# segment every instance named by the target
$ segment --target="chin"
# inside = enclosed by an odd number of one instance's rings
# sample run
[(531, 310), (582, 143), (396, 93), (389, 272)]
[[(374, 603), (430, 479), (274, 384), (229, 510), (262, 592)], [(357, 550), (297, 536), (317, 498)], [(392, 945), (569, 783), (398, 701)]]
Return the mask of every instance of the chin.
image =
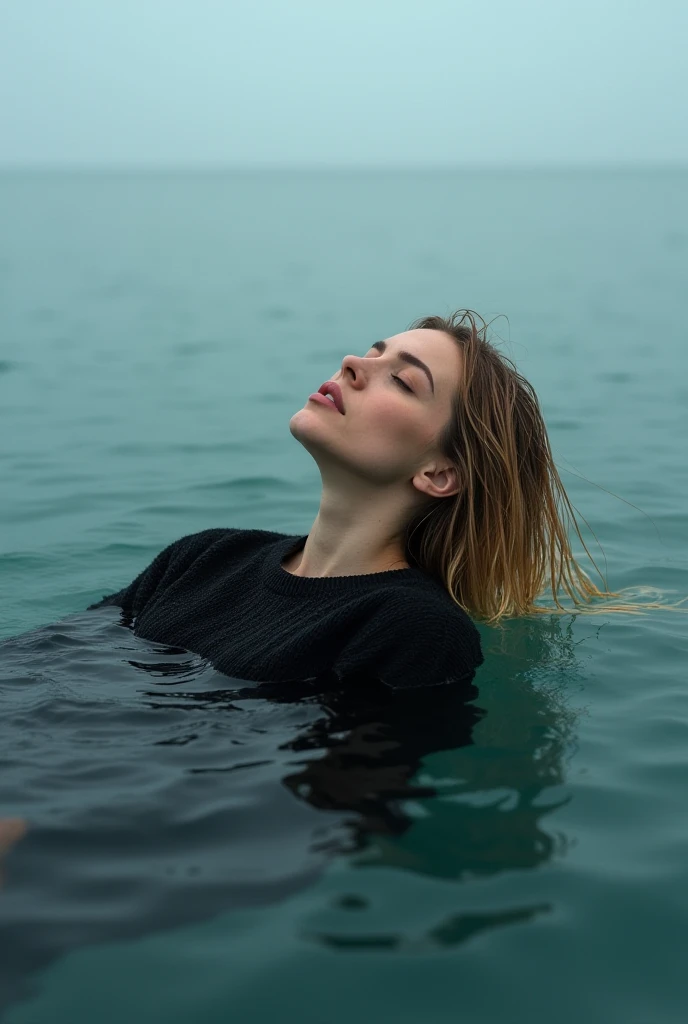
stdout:
[(333, 438), (322, 428), (319, 418), (308, 409), (304, 408), (294, 413), (289, 421), (289, 430), (293, 437), (318, 461), (320, 456), (336, 457), (332, 447)]
[(322, 427), (323, 419), (322, 409), (318, 405), (308, 401), (306, 405), (297, 410), (291, 417), (289, 423), (289, 427), (292, 433), (298, 431), (310, 434), (324, 434)]
[(293, 436), (299, 439), (304, 429), (303, 425), (304, 415), (308, 411), (302, 408), (296, 411), (291, 417), (289, 421), (289, 429)]
[(306, 408), (298, 409), (291, 417), (289, 421), (289, 429), (291, 434), (306, 447), (308, 447), (308, 442), (316, 443), (316, 439), (320, 436), (322, 432), (311, 411)]

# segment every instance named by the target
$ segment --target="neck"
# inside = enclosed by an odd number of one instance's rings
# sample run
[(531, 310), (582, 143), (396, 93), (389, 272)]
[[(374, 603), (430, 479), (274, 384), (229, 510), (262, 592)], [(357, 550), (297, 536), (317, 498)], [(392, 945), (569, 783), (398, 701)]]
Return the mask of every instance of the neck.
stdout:
[(364, 503), (323, 489), (319, 510), (302, 550), (282, 566), (296, 576), (317, 577), (355, 575), (407, 568), (403, 539), (403, 520), (399, 521), (399, 507), (402, 503), (398, 494), (391, 495), (387, 493), (367, 496)]

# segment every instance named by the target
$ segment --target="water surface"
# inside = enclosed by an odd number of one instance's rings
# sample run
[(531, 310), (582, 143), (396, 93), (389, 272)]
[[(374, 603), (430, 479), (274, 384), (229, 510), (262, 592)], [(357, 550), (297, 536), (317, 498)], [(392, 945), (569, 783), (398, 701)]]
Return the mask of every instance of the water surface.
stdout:
[(567, 616), (509, 622), (503, 632), (481, 627), (485, 657), (472, 698), (444, 708), (383, 706), (372, 694), (269, 693), (221, 675), (196, 655), (136, 639), (111, 608), (86, 613), (86, 605), (132, 579), (170, 540), (205, 527), (243, 525), (305, 534), (317, 510), (318, 471), (288, 431), (288, 419), (349, 351), (360, 353), (421, 315), (468, 305), (494, 321), (495, 339), (537, 389), (564, 484), (588, 525), (583, 534), (610, 587), (655, 586), (669, 600), (688, 595), (688, 499), (685, 280), (688, 267), (688, 172), (578, 172), (199, 175), (7, 175), (0, 179), (0, 461), (4, 499), (0, 507), (0, 813), (27, 816), (31, 830), (7, 859), (0, 898), (1, 998), (8, 1023), (263, 1020), (288, 1017), (309, 1024), (360, 1019), (430, 1024), (549, 1020), (672, 1024), (686, 1019), (684, 936), (688, 897), (686, 619), (678, 614)]

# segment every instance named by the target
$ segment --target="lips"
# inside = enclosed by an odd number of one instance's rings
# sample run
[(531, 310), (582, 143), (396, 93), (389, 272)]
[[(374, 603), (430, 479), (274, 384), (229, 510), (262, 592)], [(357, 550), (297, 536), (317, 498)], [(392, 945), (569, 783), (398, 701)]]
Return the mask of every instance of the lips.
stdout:
[(325, 381), (318, 390), (318, 393), (322, 395), (331, 395), (332, 398), (336, 407), (341, 414), (345, 414), (345, 410), (341, 390), (338, 384), (332, 381)]

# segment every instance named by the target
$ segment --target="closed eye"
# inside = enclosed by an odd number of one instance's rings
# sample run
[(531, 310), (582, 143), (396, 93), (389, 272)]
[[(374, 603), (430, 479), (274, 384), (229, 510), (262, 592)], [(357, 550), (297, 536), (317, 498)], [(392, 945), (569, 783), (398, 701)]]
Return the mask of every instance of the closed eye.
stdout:
[[(398, 383), (397, 384), (407, 392), (412, 394), (416, 394), (414, 390), (400, 378), (393, 374), (389, 376)], [(371, 347), (372, 349), (376, 349), (380, 352), (384, 349), (384, 342), (376, 342)]]

